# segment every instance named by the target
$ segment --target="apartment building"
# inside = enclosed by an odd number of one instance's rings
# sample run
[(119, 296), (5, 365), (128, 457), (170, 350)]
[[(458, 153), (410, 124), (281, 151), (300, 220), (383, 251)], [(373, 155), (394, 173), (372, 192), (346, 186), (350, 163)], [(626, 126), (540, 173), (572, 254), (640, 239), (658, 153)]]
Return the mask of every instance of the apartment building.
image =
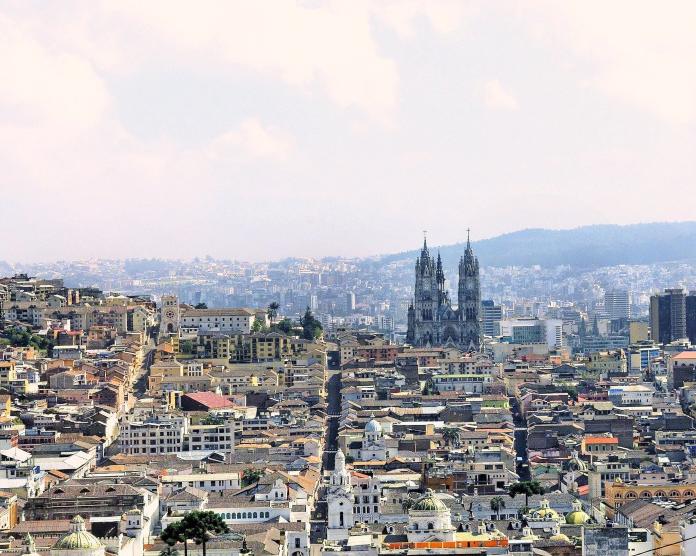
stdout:
[(188, 309), (182, 311), (180, 323), (182, 329), (186, 330), (205, 331), (217, 331), (225, 333), (238, 334), (250, 334), (254, 321), (258, 313), (249, 309), (239, 308), (219, 308), (217, 309)]
[(144, 419), (126, 418), (122, 420), (119, 441), (122, 452), (129, 455), (138, 454), (172, 454), (185, 451), (209, 451), (234, 452), (234, 443), (235, 425), (233, 420), (214, 423), (204, 423), (193, 424), (189, 417), (171, 414), (149, 416)]

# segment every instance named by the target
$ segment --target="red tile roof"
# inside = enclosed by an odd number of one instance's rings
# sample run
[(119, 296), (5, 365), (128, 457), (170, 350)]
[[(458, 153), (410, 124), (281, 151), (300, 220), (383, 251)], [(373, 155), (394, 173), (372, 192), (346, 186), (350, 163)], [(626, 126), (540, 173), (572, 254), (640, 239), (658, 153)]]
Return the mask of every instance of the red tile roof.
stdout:
[(196, 392), (194, 393), (189, 393), (184, 395), (183, 398), (187, 398), (207, 407), (209, 409), (216, 409), (229, 408), (234, 406), (233, 402), (227, 398), (213, 392)]

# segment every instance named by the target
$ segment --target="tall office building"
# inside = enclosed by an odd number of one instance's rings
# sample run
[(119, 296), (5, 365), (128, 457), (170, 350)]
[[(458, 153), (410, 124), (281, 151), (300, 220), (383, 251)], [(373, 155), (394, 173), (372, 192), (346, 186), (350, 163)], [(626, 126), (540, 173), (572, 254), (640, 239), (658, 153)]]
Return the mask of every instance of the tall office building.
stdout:
[(605, 292), (604, 301), (605, 312), (610, 319), (627, 319), (631, 317), (630, 306), (630, 298), (628, 290), (612, 290)]
[(354, 292), (350, 291), (346, 293), (346, 312), (350, 313), (354, 311), (355, 311), (356, 305), (356, 297)]
[(683, 289), (666, 289), (664, 293), (652, 295), (650, 299), (650, 315), (651, 335), (653, 340), (662, 344), (667, 344), (687, 337), (687, 319), (686, 302), (687, 296)]
[(484, 335), (491, 336), (500, 336), (500, 322), (502, 319), (502, 307), (495, 304), (493, 300), (484, 300), (481, 302), (482, 318), (482, 331)]
[(686, 333), (689, 340), (692, 345), (696, 345), (696, 291), (690, 291), (689, 295), (686, 296), (685, 306), (686, 316)]

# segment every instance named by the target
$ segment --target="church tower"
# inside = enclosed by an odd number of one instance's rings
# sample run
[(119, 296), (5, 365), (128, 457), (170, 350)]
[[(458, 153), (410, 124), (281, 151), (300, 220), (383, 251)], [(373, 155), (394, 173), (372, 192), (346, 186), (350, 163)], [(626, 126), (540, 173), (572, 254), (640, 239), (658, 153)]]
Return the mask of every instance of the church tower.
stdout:
[(420, 255), (416, 260), (414, 297), (408, 308), (406, 341), (416, 347), (451, 345), (466, 350), (480, 350), (481, 344), (479, 263), (472, 250), (469, 237), (467, 232), (467, 244), (465, 252), (459, 263), (458, 306), (454, 308), (445, 285), (445, 275), (441, 257), (438, 252), (437, 258), (431, 257), (425, 239)]
[(160, 335), (163, 336), (178, 333), (180, 321), (180, 311), (178, 297), (174, 295), (164, 295), (161, 297), (160, 320)]
[(480, 350), (481, 345), (480, 317), (481, 307), (481, 301), (479, 271), (479, 263), (473, 252), (470, 242), (469, 231), (467, 229), (467, 245), (464, 255), (460, 260), (459, 269), (458, 302), (459, 316), (463, 323), (462, 332), (462, 346), (466, 349)]
[(326, 496), (328, 511), (328, 521), (327, 538), (330, 540), (338, 540), (347, 538), (349, 529), (354, 525), (353, 516), (353, 505), (354, 499), (352, 486), (350, 480), (350, 475), (345, 466), (345, 456), (339, 446), (336, 452), (335, 457), (335, 468), (330, 477), (330, 483), (327, 489)]

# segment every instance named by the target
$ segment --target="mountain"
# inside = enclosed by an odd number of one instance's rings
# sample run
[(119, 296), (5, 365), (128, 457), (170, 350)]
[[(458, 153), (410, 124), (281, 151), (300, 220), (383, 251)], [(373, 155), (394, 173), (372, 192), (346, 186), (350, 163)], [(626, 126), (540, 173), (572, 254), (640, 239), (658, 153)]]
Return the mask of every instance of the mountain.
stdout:
[[(528, 266), (537, 265), (548, 267), (563, 265), (586, 268), (624, 264), (649, 264), (672, 261), (696, 260), (696, 222), (678, 222), (674, 223), (649, 223), (629, 225), (594, 225), (565, 230), (527, 229), (472, 243), (473, 248), (483, 266)], [(445, 266), (455, 265), (466, 246), (462, 243), (439, 247)], [(416, 259), (420, 249), (379, 257), (380, 262), (387, 263), (405, 259)]]

